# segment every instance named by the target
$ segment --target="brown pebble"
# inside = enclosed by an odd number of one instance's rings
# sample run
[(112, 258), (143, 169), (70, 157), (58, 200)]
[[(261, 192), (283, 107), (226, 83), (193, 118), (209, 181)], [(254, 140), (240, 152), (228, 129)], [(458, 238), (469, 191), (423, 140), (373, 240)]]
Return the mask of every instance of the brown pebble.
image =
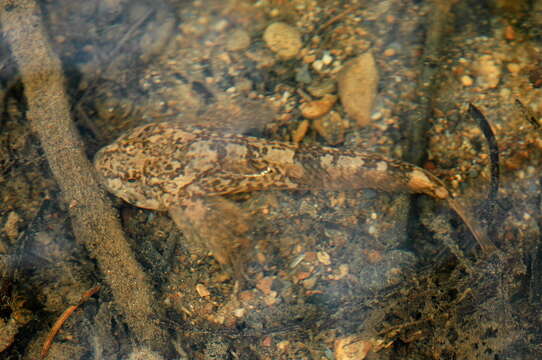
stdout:
[(213, 281), (217, 282), (218, 283), (222, 283), (231, 280), (231, 278), (232, 278), (230, 274), (226, 272), (222, 272), (213, 277)]
[(384, 51), (384, 56), (389, 57), (395, 56), (396, 54), (396, 50), (392, 48), (389, 48)]
[(333, 107), (337, 101), (337, 97), (333, 95), (326, 95), (321, 99), (317, 100), (308, 102), (301, 105), (301, 111), (303, 116), (308, 119), (315, 119), (320, 117), (328, 113)]
[(241, 29), (235, 29), (228, 37), (226, 43), (226, 49), (230, 51), (238, 51), (246, 49), (250, 46), (250, 36), (245, 30)]
[(307, 55), (303, 57), (303, 62), (307, 64), (313, 63), (316, 59), (316, 56), (314, 55)]
[(302, 284), (305, 289), (312, 289), (315, 287), (317, 280), (317, 278), (316, 277), (313, 277), (303, 280)]
[(514, 40), (515, 38), (515, 32), (514, 28), (510, 25), (507, 25), (505, 31), (505, 38), (508, 40)]
[(328, 79), (325, 79), (311, 84), (307, 87), (307, 91), (313, 96), (320, 98), (325, 96), (326, 95), (334, 93), (336, 90), (336, 84), (335, 82)]
[(355, 336), (350, 336), (342, 338), (336, 340), (334, 348), (335, 348), (334, 354), (336, 360), (361, 360), (365, 359), (372, 347), (372, 345), (370, 342), (357, 339)]
[(272, 306), (276, 304), (279, 300), (277, 297), (277, 292), (275, 291), (271, 291), (270, 294), (263, 297), (263, 302), (268, 306)]
[(196, 290), (199, 295), (199, 296), (204, 297), (208, 297), (210, 296), (210, 292), (209, 291), (205, 286), (206, 285), (201, 284), (197, 284), (196, 286)]
[(272, 337), (270, 336), (266, 336), (262, 341), (262, 346), (266, 347), (270, 347), (272, 344)]
[(18, 238), (19, 234), (19, 223), (23, 221), (22, 220), (20, 216), (14, 211), (11, 211), (8, 216), (3, 228), (3, 231), (11, 241), (15, 240)]
[(262, 265), (266, 263), (266, 258), (265, 254), (261, 253), (263, 252), (258, 252), (256, 255), (256, 259), (260, 265), (261, 263)]
[(246, 291), (241, 291), (239, 294), (239, 300), (246, 303), (247, 302), (252, 301), (255, 297), (255, 295), (253, 291), (251, 290), (244, 290)]
[(273, 281), (273, 278), (271, 277), (264, 277), (257, 282), (256, 287), (257, 288), (262, 291), (265, 295), (267, 295), (271, 294), (271, 289)]
[(298, 53), (302, 46), (301, 35), (297, 29), (285, 23), (280, 22), (276, 22), (269, 25), (266, 29), (263, 35), (263, 38), (267, 46), (281, 58), (284, 59), (290, 59), (295, 57)]
[(463, 75), (460, 79), (463, 86), (464, 86), (468, 87), (473, 85), (473, 80), (470, 76), (466, 75)]
[(491, 55), (482, 55), (476, 62), (473, 67), (474, 72), (477, 77), (477, 84), (483, 89), (488, 89), (497, 87), (500, 80), (502, 70), (500, 64), (495, 61)]
[(323, 137), (328, 144), (333, 145), (339, 144), (344, 142), (345, 125), (346, 124), (338, 113), (334, 111), (332, 111), (319, 119), (314, 120), (313, 127), (319, 135)]
[(317, 257), (316, 256), (316, 252), (311, 251), (307, 251), (306, 253), (305, 251), (305, 256), (304, 260), (308, 262), (312, 262), (316, 261)]
[(306, 120), (301, 121), (300, 123), (292, 135), (292, 141), (295, 143), (299, 143), (302, 141), (306, 134), (310, 125), (308, 120), (304, 119)]
[(324, 265), (330, 265), (331, 263), (331, 258), (329, 254), (327, 252), (323, 251), (319, 251), (318, 253), (317, 251), (317, 258), (320, 263)]
[(288, 349), (290, 342), (288, 340), (284, 340), (282, 341), (281, 341), (276, 345), (278, 350), (282, 352), (284, 352)]
[(312, 273), (307, 271), (302, 271), (298, 273), (297, 276), (296, 275), (298, 281), (307, 279), (308, 278), (312, 275)]
[(515, 75), (516, 74), (521, 70), (521, 66), (519, 64), (515, 63), (511, 63), (507, 64), (507, 70), (511, 73)]
[(378, 262), (382, 261), (383, 257), (382, 253), (380, 251), (376, 250), (367, 250), (366, 253), (367, 259), (369, 263), (374, 264), (378, 263)]
[(368, 51), (347, 63), (338, 75), (338, 80), (339, 96), (347, 114), (356, 121), (359, 126), (366, 126), (370, 121), (370, 117), (377, 91), (379, 77), (372, 51)]

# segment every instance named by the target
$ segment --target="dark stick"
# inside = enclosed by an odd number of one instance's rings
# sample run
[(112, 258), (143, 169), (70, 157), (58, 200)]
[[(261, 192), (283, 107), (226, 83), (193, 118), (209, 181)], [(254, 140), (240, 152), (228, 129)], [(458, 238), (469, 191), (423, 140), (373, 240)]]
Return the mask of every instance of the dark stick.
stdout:
[(499, 187), (500, 176), (499, 161), (499, 148), (494, 134), (489, 123), (481, 111), (472, 104), (469, 104), (469, 113), (478, 123), (488, 143), (491, 165), (491, 184), (490, 191), (488, 195), (488, 208), (486, 218), (488, 225), (490, 225), (492, 221)]

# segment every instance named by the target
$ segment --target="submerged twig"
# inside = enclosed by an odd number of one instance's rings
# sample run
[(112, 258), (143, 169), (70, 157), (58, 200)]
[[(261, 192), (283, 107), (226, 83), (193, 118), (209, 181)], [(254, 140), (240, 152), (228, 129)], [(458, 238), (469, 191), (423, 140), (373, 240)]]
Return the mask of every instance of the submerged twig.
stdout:
[(332, 25), (339, 21), (345, 17), (349, 14), (357, 10), (361, 5), (359, 4), (355, 4), (350, 6), (337, 15), (332, 18), (322, 25), (318, 30), (321, 33)]
[(473, 104), (469, 104), (469, 113), (478, 123), (488, 143), (491, 166), (491, 179), (490, 190), (487, 201), (488, 207), (487, 206), (486, 220), (489, 228), (493, 220), (495, 208), (499, 187), (500, 178), (499, 157), (499, 150), (495, 135), (489, 123), (480, 110), (476, 108)]
[(65, 90), (65, 79), (59, 58), (53, 51), (47, 39), (38, 4), (32, 0), (0, 0), (0, 22), (4, 37), (9, 44), (20, 71), (28, 106), (27, 117), (33, 130), (38, 136), (53, 174), (58, 183), (69, 212), (75, 237), (85, 245), (92, 257), (96, 259), (105, 281), (111, 289), (114, 298), (128, 325), (139, 342), (164, 350), (167, 343), (167, 334), (159, 326), (153, 307), (155, 302), (152, 288), (143, 270), (137, 261), (125, 237), (118, 218), (106, 194), (100, 187), (92, 166), (88, 160), (82, 143), (71, 119), (69, 102)]
[(50, 331), (49, 334), (44, 342), (40, 356), (40, 359), (44, 359), (47, 355), (54, 339), (54, 338), (67, 319), (69, 318), (74, 311), (96, 293), (102, 288), (100, 286), (96, 286), (89, 290), (84, 293), (79, 301), (76, 305), (69, 306), (56, 321)]

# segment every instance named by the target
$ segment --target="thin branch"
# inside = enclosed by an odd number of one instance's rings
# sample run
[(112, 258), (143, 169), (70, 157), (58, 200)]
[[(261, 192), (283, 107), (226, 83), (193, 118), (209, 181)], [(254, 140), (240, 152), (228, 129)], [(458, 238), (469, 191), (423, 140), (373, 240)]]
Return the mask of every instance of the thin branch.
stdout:
[(53, 342), (54, 338), (62, 326), (75, 310), (97, 292), (100, 290), (101, 286), (96, 286), (83, 294), (79, 302), (75, 305), (69, 306), (56, 321), (51, 329), (49, 334), (44, 342), (40, 356), (40, 359), (45, 359)]
[(156, 303), (152, 288), (125, 237), (118, 218), (105, 191), (100, 186), (93, 167), (87, 158), (81, 141), (70, 116), (70, 106), (64, 86), (65, 80), (60, 61), (50, 46), (41, 18), (39, 6), (32, 0), (0, 0), (0, 21), (4, 37), (9, 44), (20, 71), (28, 106), (27, 116), (33, 130), (38, 136), (53, 174), (62, 192), (63, 199), (68, 206), (75, 238), (86, 246), (92, 257), (96, 259), (105, 281), (111, 289), (115, 301), (126, 322), (140, 343), (160, 351), (166, 350), (167, 334), (160, 326), (152, 304)]

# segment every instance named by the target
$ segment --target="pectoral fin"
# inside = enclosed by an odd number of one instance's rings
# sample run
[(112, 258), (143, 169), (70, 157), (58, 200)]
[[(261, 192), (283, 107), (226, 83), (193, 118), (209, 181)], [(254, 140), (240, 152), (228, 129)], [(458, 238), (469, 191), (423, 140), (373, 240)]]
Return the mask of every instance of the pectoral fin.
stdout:
[(249, 241), (246, 235), (249, 229), (248, 215), (233, 202), (221, 197), (195, 197), (184, 199), (176, 206), (168, 208), (171, 217), (187, 239), (189, 250), (201, 254), (202, 249), (209, 250), (221, 265), (231, 266), (235, 272), (242, 272), (242, 254), (248, 247)]

